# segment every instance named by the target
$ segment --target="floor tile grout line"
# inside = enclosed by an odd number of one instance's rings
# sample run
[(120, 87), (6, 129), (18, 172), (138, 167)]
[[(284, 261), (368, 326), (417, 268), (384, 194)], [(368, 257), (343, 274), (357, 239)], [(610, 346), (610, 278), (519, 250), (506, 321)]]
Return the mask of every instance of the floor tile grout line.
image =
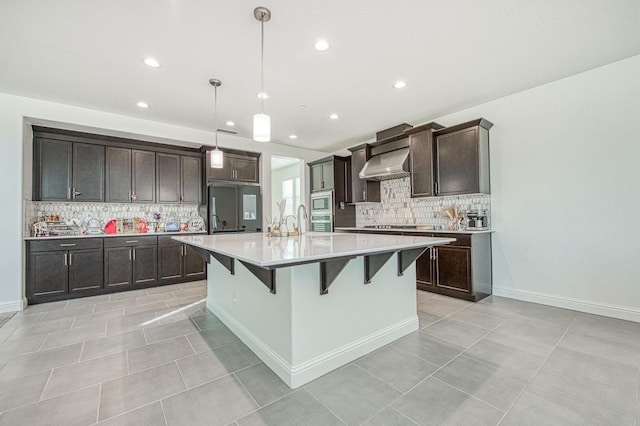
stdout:
[(53, 374), (54, 369), (53, 367), (50, 371), (44, 386), (37, 401), (35, 402), (39, 402), (43, 400), (44, 399), (42, 399), (44, 395), (51, 378)]
[(102, 382), (100, 382), (99, 387), (98, 399), (97, 403), (96, 418), (96, 423), (99, 422), (100, 414), (100, 410), (102, 391)]
[(167, 420), (165, 411), (163, 403), (163, 400), (161, 400), (159, 401), (161, 409), (163, 416), (165, 426), (168, 425), (168, 421)]
[(257, 409), (262, 408), (261, 405), (254, 396), (247, 388), (242, 380), (235, 373), (237, 372), (233, 372), (229, 375), (233, 376), (244, 390), (251, 398), (256, 404), (256, 406), (259, 408)]
[(179, 360), (175, 360), (173, 361), (177, 369), (180, 376), (186, 392), (186, 390), (189, 390), (189, 388), (184, 377), (182, 372), (177, 361)]
[(530, 378), (527, 383), (517, 396), (513, 401), (502, 417), (499, 421), (497, 425), (498, 426), (502, 423), (513, 407), (520, 399), (529, 387), (532, 382), (546, 363), (556, 349), (567, 333), (575, 321), (576, 317), (575, 315), (570, 324), (566, 328), (564, 332), (553, 347), (549, 352), (543, 361)]
[(349, 424), (344, 420), (336, 413), (323, 403), (312, 391), (308, 389), (306, 385), (305, 385), (300, 388), (301, 389), (302, 389), (314, 399), (322, 406), (326, 409), (345, 425)]
[(507, 410), (500, 408), (493, 404), (480, 398), (479, 397), (469, 393), (466, 391), (446, 382), (443, 380), (439, 378), (434, 376), (433, 379), (438, 381), (445, 385), (454, 389), (466, 395), (471, 398), (476, 400), (497, 410), (504, 414)]

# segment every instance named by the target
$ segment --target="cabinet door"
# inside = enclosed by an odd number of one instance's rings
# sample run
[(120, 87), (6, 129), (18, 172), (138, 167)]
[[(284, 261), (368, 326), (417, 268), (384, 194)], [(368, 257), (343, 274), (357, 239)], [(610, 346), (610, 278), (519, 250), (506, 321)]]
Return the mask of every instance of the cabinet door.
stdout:
[(223, 158), (223, 168), (211, 168), (209, 163), (207, 166), (209, 169), (209, 179), (227, 181), (232, 181), (235, 174), (232, 162), (228, 154), (225, 154)]
[(414, 134), (410, 136), (410, 152), (411, 174), (411, 196), (415, 197), (434, 196), (433, 166), (433, 142), (432, 133), (430, 130)]
[(174, 244), (170, 245), (158, 245), (158, 270), (159, 280), (161, 283), (170, 282), (176, 282), (180, 281), (183, 275), (183, 268), (184, 264), (183, 257), (183, 253), (184, 249), (182, 244)]
[(235, 172), (235, 181), (250, 182), (255, 183), (259, 182), (258, 171), (258, 159), (253, 157), (243, 158), (233, 157), (232, 162)]
[(206, 279), (206, 263), (189, 245), (185, 245), (184, 265), (184, 274), (185, 278), (194, 279)]
[(104, 247), (104, 281), (105, 287), (115, 287), (130, 286), (132, 278), (132, 248), (128, 247)]
[(201, 159), (196, 157), (181, 156), (181, 194), (182, 196), (181, 201), (184, 203), (200, 203), (201, 201), (202, 186), (201, 169)]
[(67, 293), (68, 289), (68, 253), (65, 251), (54, 251), (50, 252), (39, 252), (31, 253), (29, 257), (29, 281), (28, 290), (29, 296), (41, 296)]
[(438, 195), (454, 195), (480, 192), (478, 139), (479, 135), (478, 127), (474, 127), (436, 137), (437, 175)]
[(72, 187), (75, 192), (72, 196), (76, 201), (84, 201), (101, 202), (105, 200), (104, 192), (105, 184), (105, 147), (100, 145), (73, 143), (73, 183)]
[(112, 147), (106, 147), (106, 194), (105, 198), (107, 202), (131, 202), (131, 149)]
[(34, 200), (61, 201), (66, 201), (70, 199), (70, 192), (72, 181), (72, 142), (46, 139), (37, 139), (35, 147), (35, 159)]
[(132, 185), (131, 190), (133, 195), (135, 195), (135, 202), (155, 202), (155, 153), (150, 151), (132, 150)]
[(181, 157), (178, 155), (159, 153), (156, 154), (157, 195), (156, 199), (158, 203), (176, 203), (180, 202), (181, 189), (180, 180), (181, 177), (180, 170)]
[(73, 250), (68, 253), (69, 275), (69, 292), (98, 289), (103, 288), (103, 249), (92, 249), (88, 250)]
[(323, 189), (327, 190), (329, 189), (333, 189), (335, 184), (334, 179), (334, 162), (322, 163), (322, 169)]
[(157, 255), (157, 246), (142, 246), (133, 248), (133, 284), (149, 284), (157, 281), (158, 268)]
[(434, 247), (429, 247), (416, 261), (416, 278), (419, 289), (427, 290), (435, 286), (434, 277), (435, 273), (433, 259), (432, 261)]
[(360, 179), (359, 174), (360, 171), (363, 167), (366, 162), (366, 149), (363, 149), (352, 152), (351, 160), (352, 170), (352, 202), (364, 202), (366, 199), (366, 192), (365, 185), (366, 181)]
[(436, 283), (437, 287), (456, 291), (468, 294), (472, 294), (471, 267), (471, 249), (451, 246), (437, 246), (437, 279)]
[(311, 192), (317, 191), (321, 191), (323, 189), (322, 172), (322, 164), (318, 164), (310, 166), (311, 188)]

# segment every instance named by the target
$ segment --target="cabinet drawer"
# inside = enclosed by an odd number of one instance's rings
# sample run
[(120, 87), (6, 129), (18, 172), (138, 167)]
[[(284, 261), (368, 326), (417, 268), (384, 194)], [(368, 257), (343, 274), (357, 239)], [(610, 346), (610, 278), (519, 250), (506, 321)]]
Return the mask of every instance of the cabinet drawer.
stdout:
[(60, 250), (62, 251), (66, 250), (89, 249), (99, 249), (103, 247), (103, 238), (87, 238), (85, 239), (79, 238), (77, 239), (58, 239), (43, 241), (29, 241), (28, 247), (31, 252), (52, 251)]
[(105, 238), (104, 247), (127, 247), (147, 245), (157, 245), (157, 236), (146, 236), (132, 235), (124, 237), (115, 237)]
[(179, 245), (183, 244), (179, 241), (172, 239), (172, 236), (168, 235), (164, 236), (158, 236), (158, 245), (164, 245), (162, 246), (169, 245)]

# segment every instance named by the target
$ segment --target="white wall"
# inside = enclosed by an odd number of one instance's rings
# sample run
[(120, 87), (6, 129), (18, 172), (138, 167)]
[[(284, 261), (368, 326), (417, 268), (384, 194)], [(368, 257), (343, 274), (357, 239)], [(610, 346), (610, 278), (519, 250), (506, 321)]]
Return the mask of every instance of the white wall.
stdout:
[(640, 202), (640, 55), (434, 120), (446, 127), (482, 116), (494, 123), (490, 136), (493, 227), (496, 231), (493, 238), (494, 294), (640, 321), (640, 235), (636, 229)]
[[(3, 225), (3, 235), (0, 247), (0, 270), (4, 276), (0, 283), (0, 312), (20, 309), (24, 301), (24, 259), (22, 235), (23, 197), (28, 198), (30, 193), (31, 137), (29, 124), (33, 123), (101, 133), (118, 136), (133, 137), (154, 142), (181, 143), (190, 146), (211, 145), (214, 139), (212, 132), (172, 125), (66, 105), (0, 93), (0, 144), (2, 151), (0, 158), (0, 219)], [(263, 191), (263, 211), (270, 211), (271, 199), (271, 180), (270, 173), (271, 155), (292, 156), (309, 161), (324, 157), (326, 153), (270, 143), (265, 145), (251, 140), (220, 134), (218, 144), (222, 147), (262, 152), (262, 170), (261, 175)]]

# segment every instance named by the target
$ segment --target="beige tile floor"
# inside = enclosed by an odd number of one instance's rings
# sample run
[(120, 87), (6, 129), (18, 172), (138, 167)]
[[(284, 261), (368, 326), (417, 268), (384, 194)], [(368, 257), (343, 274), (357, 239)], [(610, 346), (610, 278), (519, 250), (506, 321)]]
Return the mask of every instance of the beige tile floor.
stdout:
[(74, 300), (37, 305), (17, 314), (0, 328), (0, 425), (387, 425), (640, 425), (640, 324), (496, 297), (475, 304), (418, 291), (420, 330), (293, 391), (286, 386), (204, 306), (205, 285), (203, 281)]

